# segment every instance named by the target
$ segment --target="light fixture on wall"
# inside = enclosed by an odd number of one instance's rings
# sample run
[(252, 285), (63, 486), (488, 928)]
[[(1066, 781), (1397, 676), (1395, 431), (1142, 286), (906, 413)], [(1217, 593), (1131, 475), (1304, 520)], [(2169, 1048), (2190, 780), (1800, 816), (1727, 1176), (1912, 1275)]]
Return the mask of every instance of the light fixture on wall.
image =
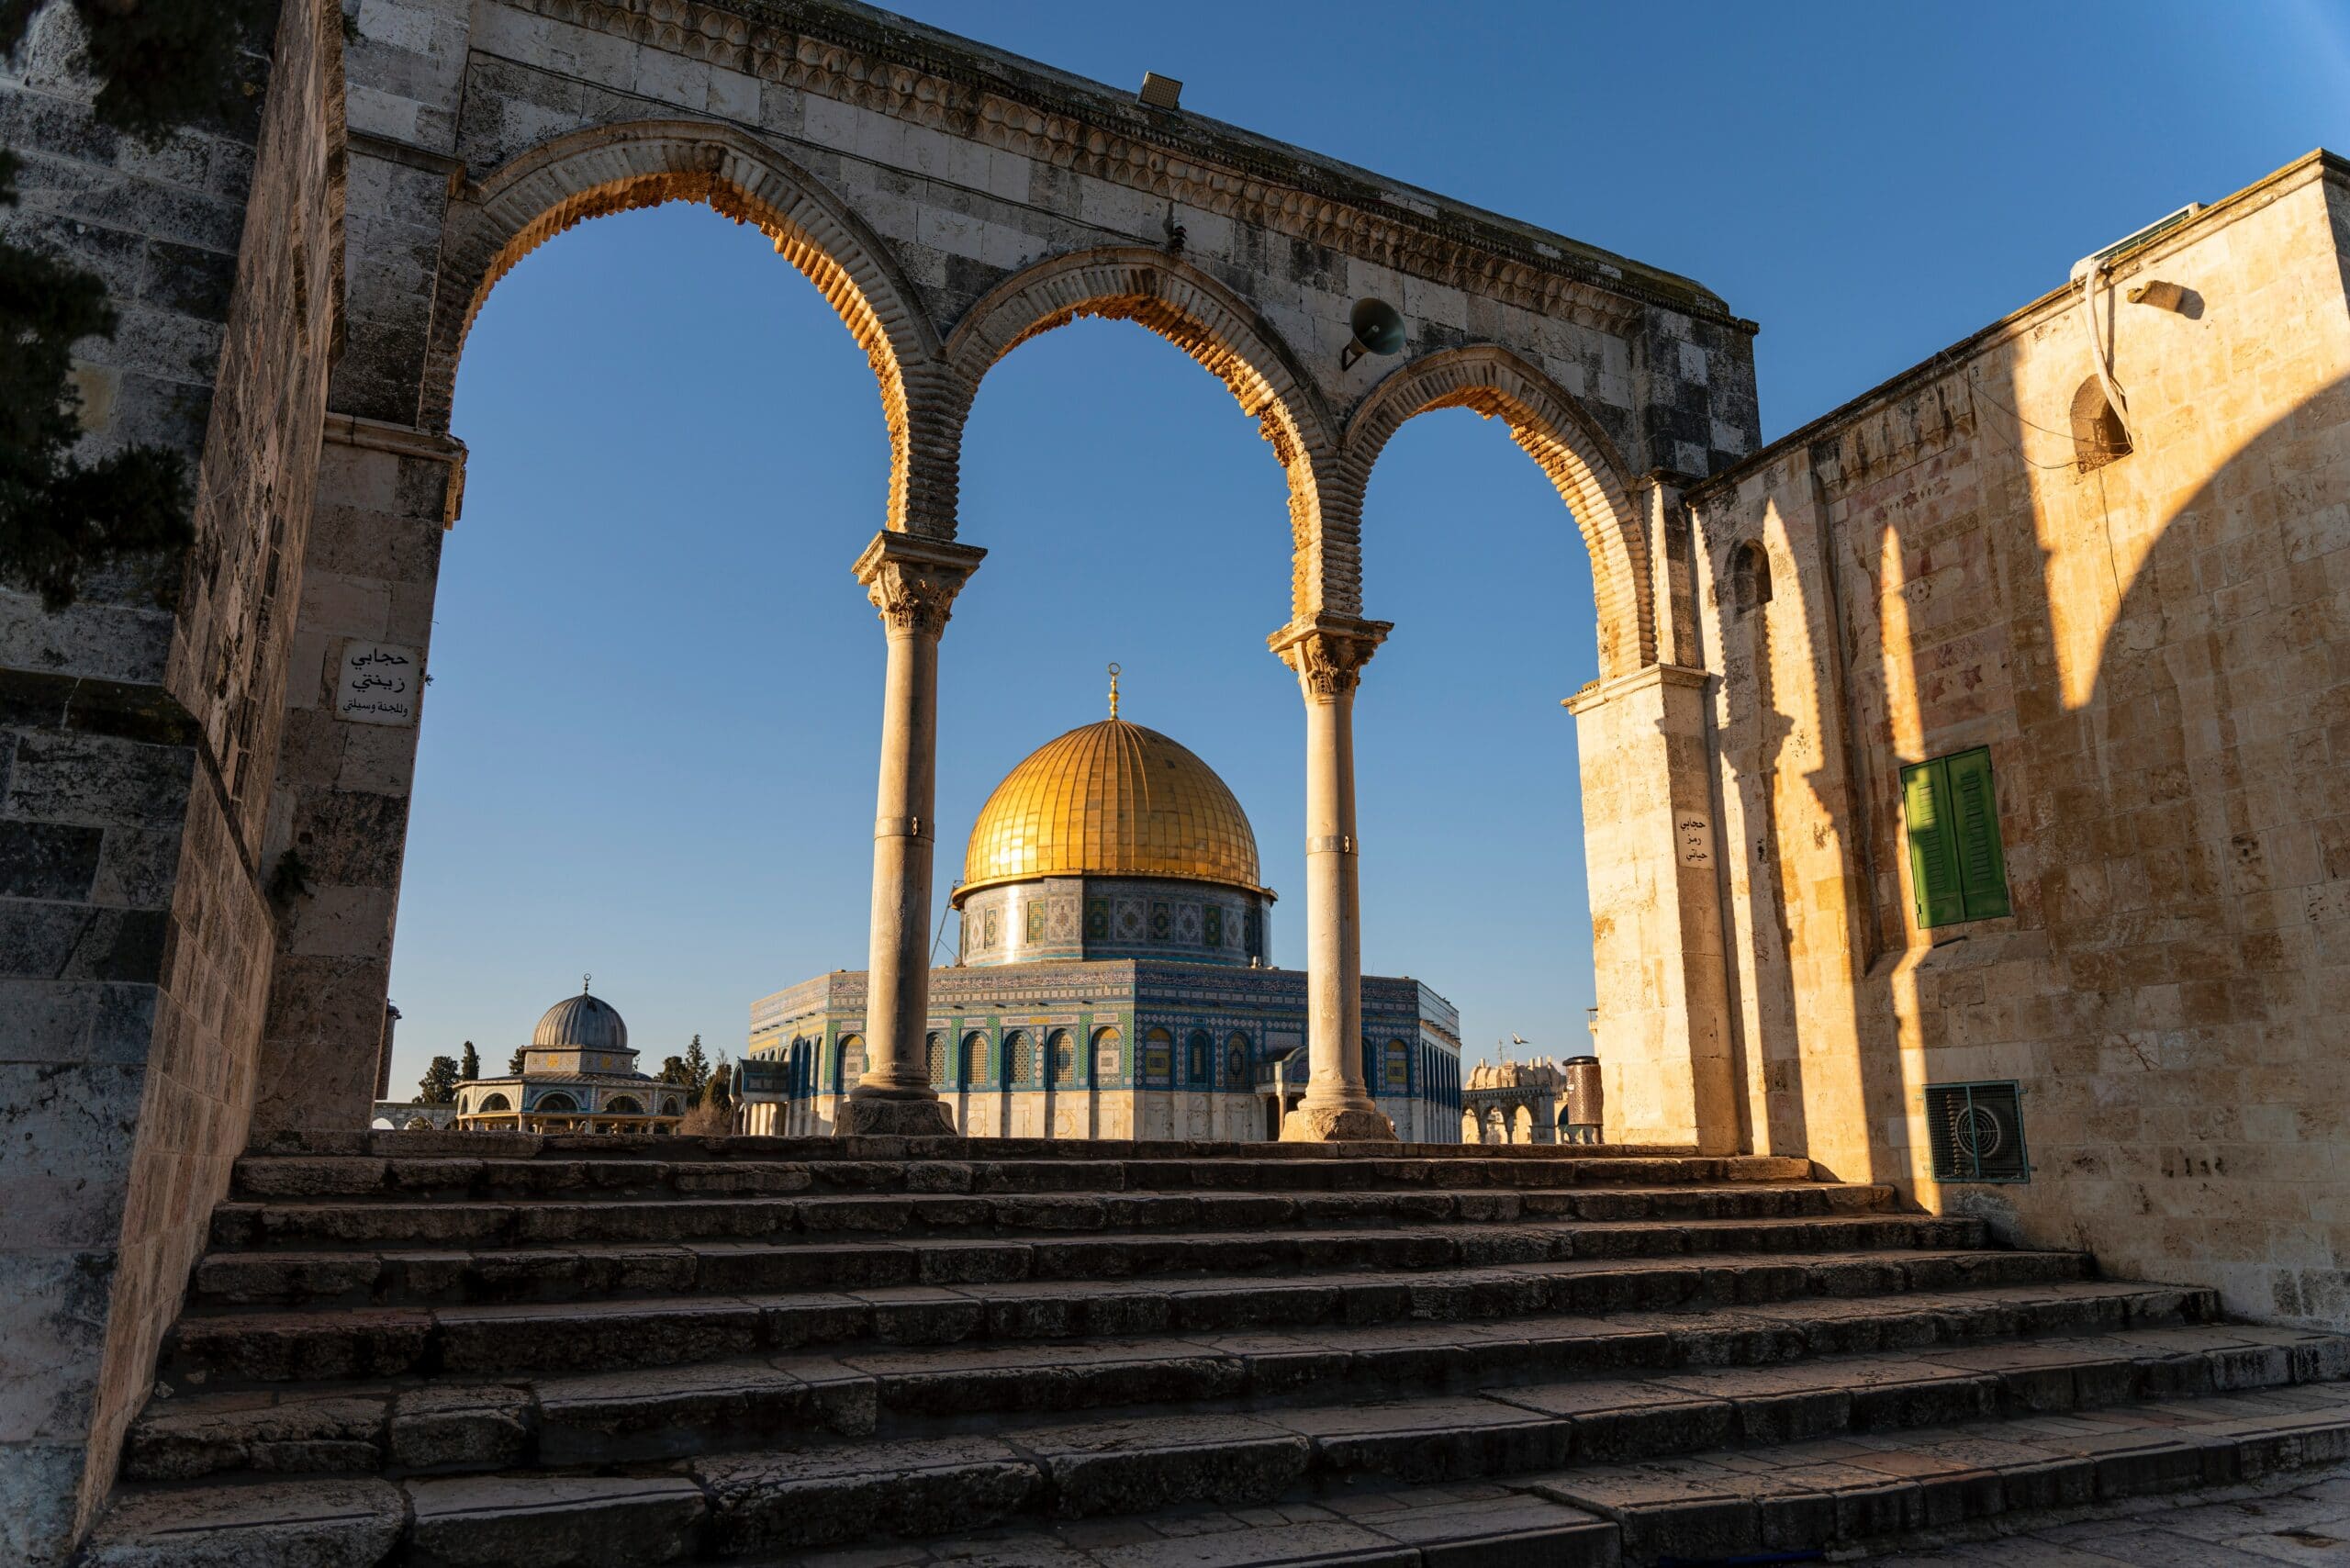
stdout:
[(1375, 297), (1366, 297), (1356, 302), (1349, 315), (1351, 340), (1340, 352), (1340, 368), (1345, 371), (1367, 353), (1384, 356), (1397, 353), (1405, 346), (1406, 326), (1401, 314), (1393, 306)]

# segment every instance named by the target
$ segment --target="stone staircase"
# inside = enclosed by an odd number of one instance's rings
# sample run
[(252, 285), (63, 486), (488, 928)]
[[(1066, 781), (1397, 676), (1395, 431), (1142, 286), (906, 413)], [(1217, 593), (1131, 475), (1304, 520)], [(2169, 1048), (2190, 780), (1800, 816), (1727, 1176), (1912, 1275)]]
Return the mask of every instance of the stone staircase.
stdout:
[(1900, 1212), (1890, 1188), (1816, 1182), (1804, 1161), (1617, 1148), (1069, 1143), (1011, 1140), (675, 1139), (377, 1133), (309, 1137), (241, 1160), (84, 1562), (95, 1568), (360, 1568), (813, 1562), (834, 1547), (888, 1547), (840, 1562), (979, 1562), (1058, 1568), (1653, 1563), (1863, 1544), (2034, 1510), (2234, 1483), (2350, 1453), (2350, 1341), (2223, 1322), (2208, 1291), (2099, 1280), (2085, 1254), (1995, 1249), (1978, 1221)]

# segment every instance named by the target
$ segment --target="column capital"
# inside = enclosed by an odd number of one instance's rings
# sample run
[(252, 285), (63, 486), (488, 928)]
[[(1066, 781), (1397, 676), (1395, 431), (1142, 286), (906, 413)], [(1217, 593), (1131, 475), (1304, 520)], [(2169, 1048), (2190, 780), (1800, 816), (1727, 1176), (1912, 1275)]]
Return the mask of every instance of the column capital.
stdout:
[(1295, 672), (1310, 699), (1326, 700), (1351, 693), (1359, 683), (1361, 666), (1367, 664), (1393, 627), (1393, 623), (1320, 613), (1292, 622), (1268, 637), (1269, 648)]
[(956, 596), (987, 554), (981, 547), (885, 530), (878, 534), (857, 558), (853, 571), (890, 631), (938, 636), (947, 622)]

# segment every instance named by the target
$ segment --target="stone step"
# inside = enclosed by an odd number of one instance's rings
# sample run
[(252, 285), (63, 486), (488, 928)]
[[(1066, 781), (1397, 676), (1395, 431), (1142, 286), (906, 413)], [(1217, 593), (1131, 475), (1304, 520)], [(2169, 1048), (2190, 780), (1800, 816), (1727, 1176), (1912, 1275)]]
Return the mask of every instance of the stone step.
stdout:
[[(714, 1454), (656, 1469), (580, 1473), (549, 1469), (483, 1475), (183, 1485), (126, 1494), (92, 1538), (89, 1568), (157, 1564), (425, 1562), (452, 1564), (760, 1558), (884, 1537), (969, 1539), (1005, 1521), (1124, 1518), (1209, 1502), (1226, 1514), (1343, 1488), (1362, 1478), (1409, 1484), (1511, 1478), (1514, 1489), (1613, 1523), (1627, 1562), (1806, 1550), (2011, 1508), (2207, 1485), (2350, 1450), (2350, 1400), (2340, 1386), (2306, 1386), (2350, 1369), (2340, 1338), (2231, 1327), (2126, 1331), (2110, 1337), (1842, 1358), (1791, 1367), (1694, 1369), (1635, 1381), (1586, 1379), (1386, 1404), (1098, 1421), (1009, 1432)], [(1191, 1562), (1350, 1561), (1324, 1552), (1250, 1551), (1190, 1558)], [(1427, 1562), (1416, 1544), (1374, 1562)]]
[(538, 1247), (583, 1243), (682, 1244), (703, 1240), (834, 1244), (874, 1238), (974, 1237), (1027, 1238), (1076, 1235), (1242, 1232), (1251, 1237), (1301, 1227), (1316, 1232), (1464, 1225), (1674, 1225), (1744, 1219), (1806, 1219), (1882, 1214), (1893, 1204), (1890, 1187), (1802, 1183), (1746, 1188), (1606, 1189), (1585, 1192), (1404, 1192), (1291, 1196), (1277, 1194), (1055, 1194), (985, 1197), (840, 1197), (434, 1204), (221, 1204), (211, 1225), (215, 1254), (249, 1255), (273, 1249)]
[(1597, 1220), (1587, 1223), (1516, 1223), (1495, 1220), (1264, 1232), (1111, 1232), (1083, 1238), (1070, 1232), (790, 1232), (763, 1238), (694, 1237), (665, 1244), (638, 1237), (424, 1241), (337, 1237), (322, 1246), (213, 1249), (197, 1262), (191, 1301), (198, 1310), (253, 1305), (487, 1303), (710, 1289), (727, 1291), (968, 1282), (972, 1279), (1086, 1279), (1212, 1267), (1287, 1271), (1298, 1267), (1450, 1267), (1586, 1255), (1642, 1259), (1847, 1245), (1868, 1250), (1979, 1242), (1979, 1222), (1881, 1215), (1856, 1208), (1753, 1220)]
[[(236, 1163), (234, 1198), (260, 1202), (331, 1199), (481, 1200), (565, 1196), (628, 1197), (813, 1193), (979, 1194), (1065, 1192), (1345, 1192), (1402, 1185), (1449, 1189), (1684, 1184), (1806, 1181), (1813, 1174), (1807, 1160), (1778, 1157), (1643, 1157), (1594, 1152), (1542, 1158), (1534, 1150), (1455, 1148), (1449, 1156), (1329, 1159), (1214, 1154), (1169, 1158), (1164, 1152), (1181, 1145), (1121, 1146), (1160, 1150), (1158, 1157), (1024, 1159), (981, 1150), (960, 1159), (846, 1159), (829, 1148), (786, 1159), (732, 1154), (684, 1159), (612, 1156), (594, 1138), (592, 1154), (518, 1158), (478, 1148), (405, 1156), (248, 1156)], [(663, 1153), (675, 1152), (675, 1140), (658, 1139)], [(763, 1144), (771, 1140), (706, 1140)]]
[[(352, 1385), (315, 1382), (274, 1391), (195, 1392), (150, 1405), (129, 1436), (125, 1472), (132, 1480), (184, 1479), (224, 1470), (300, 1471), (486, 1468), (531, 1453), (546, 1462), (574, 1466), (682, 1457), (755, 1440), (790, 1446), (844, 1439), (923, 1435), (1078, 1410), (1177, 1406), (1211, 1410), (1386, 1398), (1403, 1392), (1487, 1388), (1580, 1375), (1636, 1374), (1733, 1365), (1778, 1366), (1831, 1356), (1903, 1349), (1923, 1355), (2018, 1336), (2095, 1336), (2199, 1323), (2216, 1312), (2210, 1292), (2082, 1280), (1871, 1298), (1813, 1298), (1717, 1311), (1631, 1313), (1607, 1318), (1530, 1315), (1480, 1322), (1327, 1325), (1292, 1331), (1162, 1333), (1118, 1339), (781, 1350), (750, 1336), (726, 1342), (724, 1309), (674, 1304), (662, 1315), (517, 1311), (444, 1322), (400, 1383)], [(277, 1359), (303, 1344), (254, 1327), (235, 1346), (248, 1358), (228, 1369), (257, 1381), (297, 1363)], [(2115, 1398), (2145, 1392), (2123, 1374)], [(715, 1359), (689, 1353), (715, 1344), (734, 1351)]]
[[(1227, 1267), (1280, 1267), (1319, 1249), (1374, 1255), (1397, 1249), (1449, 1261), (1503, 1262), (1615, 1250), (1615, 1255), (1854, 1246), (1979, 1246), (1986, 1230), (1980, 1219), (1873, 1211), (1862, 1198), (1849, 1210), (1803, 1193), (1802, 1213), (1782, 1215), (1602, 1220), (1524, 1216), (1518, 1194), (1490, 1194), (1489, 1216), (1312, 1226), (1293, 1215), (1280, 1223), (1245, 1225), (1221, 1212), (1203, 1226), (1190, 1198), (1155, 1215), (1167, 1225), (1108, 1225), (1102, 1211), (1070, 1204), (1029, 1210), (1027, 1228), (952, 1221), (987, 1218), (956, 1211), (905, 1211), (905, 1202), (800, 1204), (789, 1198), (691, 1204), (451, 1204), (447, 1206), (224, 1206), (214, 1217), (214, 1258), (285, 1253), (492, 1250), (632, 1243), (708, 1250), (706, 1244), (754, 1244), (833, 1255), (842, 1249), (1015, 1245), (1040, 1264), (1086, 1274), (1198, 1267), (1183, 1259), (1227, 1252), (1248, 1260)], [(1474, 1213), (1486, 1204), (1463, 1203), (1451, 1213)]]
[(697, 1160), (750, 1159), (908, 1163), (930, 1161), (1039, 1160), (1058, 1161), (1229, 1159), (1260, 1162), (1354, 1163), (1381, 1159), (1572, 1161), (1625, 1159), (1697, 1160), (1788, 1158), (1703, 1154), (1691, 1145), (1564, 1144), (1498, 1145), (1448, 1143), (1285, 1143), (1257, 1140), (978, 1137), (952, 1135), (929, 1137), (808, 1136), (797, 1137), (692, 1137), (414, 1130), (410, 1131), (307, 1129), (268, 1133), (248, 1148), (252, 1158), (602, 1159)]
[[(731, 1335), (747, 1304), (761, 1311), (758, 1344), (770, 1349), (961, 1344), (1445, 1321), (1752, 1305), (1813, 1297), (1826, 1301), (2080, 1281), (2088, 1267), (2084, 1254), (1994, 1251), (1890, 1251), (1875, 1255), (1795, 1254), (1729, 1259), (1545, 1262), (1406, 1277), (1305, 1274), (1271, 1279), (1202, 1276), (1154, 1281), (968, 1282), (950, 1287), (914, 1285), (750, 1301), (729, 1295), (644, 1300), (634, 1317), (620, 1304), (544, 1303), (536, 1311), (233, 1312), (184, 1318), (163, 1372), (174, 1384), (378, 1375), (409, 1365), (435, 1365), (432, 1335), (455, 1333), (470, 1356), (480, 1343), (508, 1347), (524, 1367), (573, 1365), (609, 1337), (598, 1327), (583, 1340), (578, 1325), (630, 1324), (624, 1341), (641, 1355)], [(2216, 1312), (2209, 1292), (2177, 1292), (2183, 1312), (2199, 1319)]]
[[(1960, 1423), (1837, 1436), (1768, 1450), (1769, 1464), (1755, 1465), (1748, 1450), (1585, 1468), (1514, 1479), (1514, 1492), (1577, 1507), (1618, 1526), (1620, 1562), (1634, 1568), (1663, 1562), (1774, 1560), (1885, 1546), (1916, 1531), (1977, 1531), (2033, 1513), (2251, 1483), (2350, 1457), (2350, 1391), (2336, 1382), (2109, 1406), (2087, 1415)], [(2205, 1562), (2237, 1561), (2216, 1545)]]
[[(183, 1318), (183, 1344), (218, 1341), (221, 1316), (242, 1317), (233, 1302), (299, 1296), (352, 1305), (352, 1321), (378, 1326), (430, 1319), (420, 1302), (522, 1289), (498, 1282), (528, 1278), (534, 1271), (579, 1294), (699, 1292), (701, 1302), (741, 1294), (867, 1292), (893, 1287), (1189, 1279), (1197, 1276), (1377, 1273), (1442, 1276), (1453, 1271), (1583, 1260), (1858, 1253), (1858, 1261), (1916, 1251), (1980, 1249), (1981, 1222), (1910, 1216), (1863, 1216), (1802, 1221), (1725, 1221), (1684, 1226), (1609, 1223), (1575, 1226), (1431, 1226), (1413, 1230), (938, 1242), (882, 1242), (765, 1247), (740, 1244), (621, 1250), (543, 1249), (517, 1254), (421, 1253), (263, 1253), (208, 1255), (198, 1269), (199, 1305), (214, 1307)], [(787, 1298), (769, 1303), (772, 1312), (803, 1319), (823, 1305)], [(1409, 1278), (1388, 1282), (1396, 1291), (1412, 1288)]]
[[(896, 1565), (1015, 1563), (1054, 1568), (1278, 1568), (1337, 1562), (1412, 1568), (1646, 1568), (1646, 1564), (1802, 1561), (1915, 1545), (1914, 1531), (1967, 1538), (2031, 1528), (2054, 1510), (2124, 1509), (2221, 1484), (2230, 1496), (2291, 1484), (2293, 1473), (2350, 1455), (2350, 1399), (2341, 1388), (2318, 1385), (2105, 1409), (2091, 1422), (1995, 1422), (1862, 1434), (1767, 1450), (1741, 1450), (1491, 1481), (1410, 1485), (1359, 1477), (1262, 1508), (1180, 1507), (1099, 1521), (1018, 1520), (931, 1546), (904, 1542), (867, 1557)], [(2143, 1521), (2095, 1536), (2082, 1529), (2073, 1556), (2020, 1542), (2012, 1562), (2109, 1563), (2094, 1549)], [(2178, 1563), (2253, 1562), (2218, 1547)], [(1966, 1561), (1998, 1561), (1995, 1548), (1977, 1548)], [(2248, 1515), (2267, 1511), (2255, 1500), (2237, 1503)]]
[[(2087, 1265), (2084, 1254), (1988, 1250), (1756, 1251), (1550, 1260), (1395, 1274), (1303, 1268), (1247, 1275), (1109, 1273), (1100, 1278), (1031, 1277), (1028, 1250), (1003, 1242), (923, 1249), (910, 1261), (894, 1249), (860, 1249), (831, 1278), (856, 1296), (830, 1293), (845, 1334), (934, 1342), (937, 1327), (901, 1302), (971, 1301), (969, 1331), (1026, 1338), (1180, 1327), (1553, 1311), (1585, 1312), (1779, 1298), (1798, 1294), (1845, 1294), (2079, 1277)], [(482, 1252), (213, 1254), (201, 1263), (188, 1309), (193, 1316), (342, 1305), (426, 1307), (633, 1300), (696, 1292), (774, 1294), (806, 1284), (811, 1274), (805, 1249), (744, 1243), (688, 1248), (585, 1247)]]

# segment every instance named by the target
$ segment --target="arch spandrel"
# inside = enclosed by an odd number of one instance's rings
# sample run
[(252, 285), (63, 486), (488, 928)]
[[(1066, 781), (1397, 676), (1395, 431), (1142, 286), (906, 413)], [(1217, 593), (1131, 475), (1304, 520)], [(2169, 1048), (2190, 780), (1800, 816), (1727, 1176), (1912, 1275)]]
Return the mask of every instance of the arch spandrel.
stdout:
[(1323, 569), (1348, 580), (1324, 585), (1326, 596), (1360, 599), (1360, 510), (1371, 472), (1386, 444), (1406, 420), (1435, 409), (1463, 408), (1506, 421), (1516, 442), (1541, 466), (1575, 519), (1591, 558), (1597, 610), (1603, 678), (1656, 663), (1655, 619), (1646, 541), (1625, 465), (1611, 442), (1569, 392), (1518, 355), (1498, 345), (1474, 345), (1434, 353), (1397, 368), (1371, 390), (1351, 417), (1345, 436), (1339, 484), (1327, 492), (1324, 515)]
[(959, 398), (955, 417), (955, 440), (986, 373), (1020, 344), (1082, 317), (1131, 320), (1172, 342), (1222, 381), (1272, 448), (1287, 476), (1292, 542), (1292, 608), (1301, 616), (1326, 609), (1354, 614), (1360, 605), (1328, 606), (1320, 599), (1323, 496), (1335, 475), (1336, 423), (1293, 351), (1252, 306), (1197, 268), (1165, 252), (1141, 247), (1113, 247), (1063, 254), (1037, 262), (1004, 280), (972, 306), (946, 340), (945, 361)]
[(676, 201), (696, 202), (768, 235), (778, 253), (816, 286), (865, 353), (880, 393), (893, 454), (886, 528), (952, 537), (954, 517), (952, 435), (943, 448), (931, 412), (945, 379), (940, 343), (885, 242), (813, 177), (771, 147), (733, 128), (705, 122), (648, 121), (574, 131), (521, 155), (458, 193), (448, 212), (420, 416), (428, 430), (446, 431), (464, 340), (492, 289), (522, 258), (560, 233), (591, 218)]

